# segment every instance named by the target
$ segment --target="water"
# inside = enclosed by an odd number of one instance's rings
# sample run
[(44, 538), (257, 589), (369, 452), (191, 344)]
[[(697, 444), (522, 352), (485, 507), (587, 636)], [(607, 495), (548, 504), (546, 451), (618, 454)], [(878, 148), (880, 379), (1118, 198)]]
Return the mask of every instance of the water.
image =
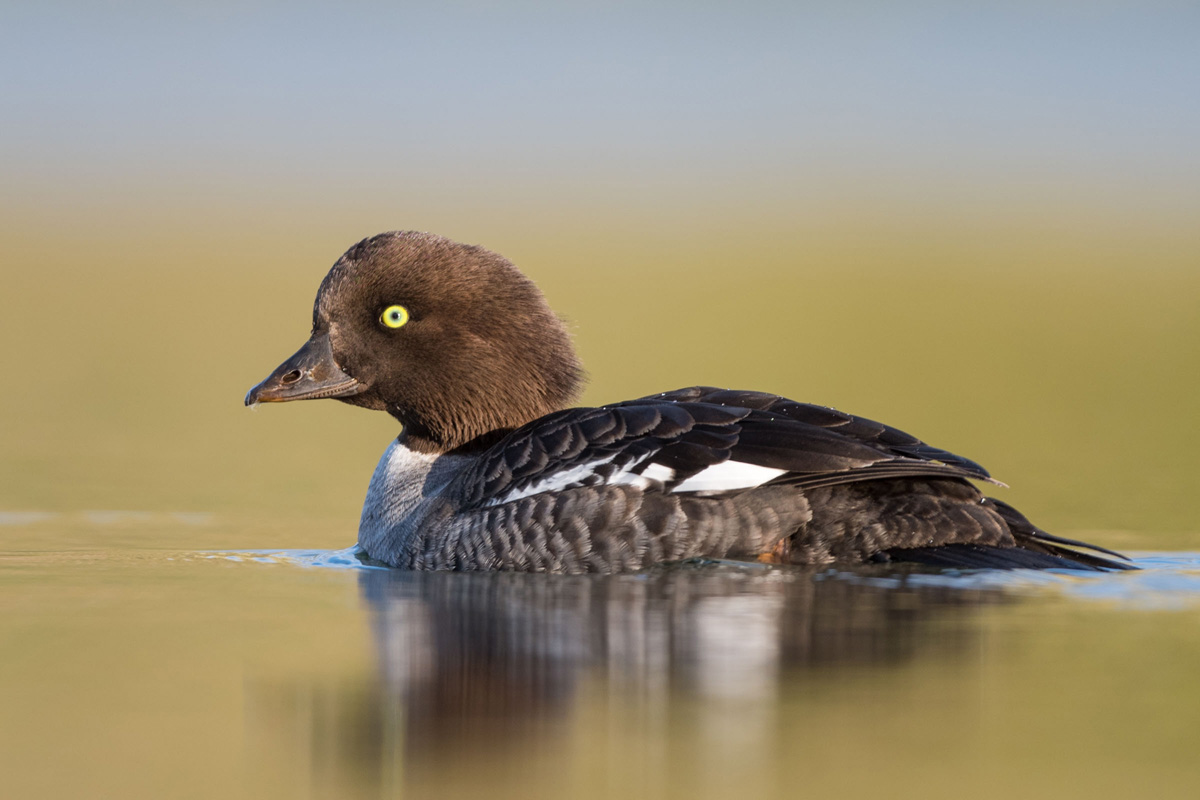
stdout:
[[(533, 797), (926, 796), (970, 791), (972, 796), (1120, 797), (1143, 793), (1187, 797), (1200, 776), (1194, 753), (1200, 710), (1195, 677), (1200, 655), (1200, 553), (1140, 553), (1137, 573), (944, 572), (874, 568), (809, 570), (728, 563), (684, 564), (626, 576), (414, 574), (362, 565), (353, 549), (163, 550), (161, 542), (220, 526), (219, 517), (145, 512), (97, 514), (9, 514), (0, 520), (9, 545), (0, 555), (0, 751), (7, 790), (13, 797)], [(38, 548), (48, 526), (87, 532), (105, 547)]]

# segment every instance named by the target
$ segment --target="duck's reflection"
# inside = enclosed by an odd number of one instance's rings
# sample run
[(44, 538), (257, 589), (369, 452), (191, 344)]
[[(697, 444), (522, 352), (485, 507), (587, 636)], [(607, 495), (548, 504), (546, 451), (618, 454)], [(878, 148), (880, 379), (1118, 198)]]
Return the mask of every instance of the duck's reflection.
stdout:
[(785, 727), (793, 730), (807, 703), (841, 692), (839, 703), (869, 710), (884, 675), (915, 660), (960, 662), (981, 656), (971, 645), (980, 635), (971, 609), (1005, 599), (1001, 592), (933, 584), (921, 578), (720, 565), (713, 567), (676, 567), (633, 576), (581, 577), (510, 574), (452, 574), (365, 570), (359, 575), (380, 666), (375, 676), (349, 676), (335, 684), (270, 686), (254, 694), (266, 716), (284, 724), (289, 740), (308, 746), (291, 760), (313, 785), (336, 783), (341, 796), (388, 794), (395, 787), (451, 787), (463, 797), (491, 791), (503, 772), (519, 788), (535, 773), (552, 782), (563, 778), (564, 763), (592, 765), (611, 782), (615, 773), (630, 776), (629, 791), (686, 774), (699, 788), (720, 789), (729, 780), (765, 780), (779, 762)]
[(960, 650), (972, 634), (968, 626), (927, 626), (928, 618), (1001, 599), (998, 592), (926, 585), (909, 579), (729, 566), (685, 567), (632, 576), (578, 577), (511, 574), (447, 574), (372, 570), (362, 573), (361, 586), (371, 613), (385, 697), (404, 708), (410, 743), (439, 744), (439, 739), (504, 728), (514, 731), (567, 712), (585, 683), (591, 691), (599, 685), (626, 705), (658, 705), (680, 695), (712, 701), (769, 701), (777, 695), (785, 677), (801, 671), (902, 662), (921, 648)]

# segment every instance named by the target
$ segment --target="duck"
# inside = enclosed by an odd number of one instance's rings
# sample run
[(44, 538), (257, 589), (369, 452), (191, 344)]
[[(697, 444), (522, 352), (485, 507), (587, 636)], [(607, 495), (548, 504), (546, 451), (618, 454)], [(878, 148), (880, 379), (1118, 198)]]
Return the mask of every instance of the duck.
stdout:
[(983, 466), (882, 423), (765, 392), (694, 386), (596, 407), (572, 406), (584, 378), (567, 329), (535, 284), (505, 257), (487, 249), (418, 231), (391, 231), (361, 240), (338, 259), (320, 284), (313, 307), (311, 336), (303, 346), (246, 394), (245, 405), (327, 399), (388, 413), (401, 424), (369, 480), (358, 532), (358, 550), (367, 560), (399, 569), (623, 574), (678, 562), (756, 562), (816, 568), (863, 564), (914, 564), (937, 568), (1009, 568), (1111, 570), (1131, 567), (1126, 557), (1098, 546), (1049, 534), (1008, 504), (985, 495), (976, 484), (998, 484)]

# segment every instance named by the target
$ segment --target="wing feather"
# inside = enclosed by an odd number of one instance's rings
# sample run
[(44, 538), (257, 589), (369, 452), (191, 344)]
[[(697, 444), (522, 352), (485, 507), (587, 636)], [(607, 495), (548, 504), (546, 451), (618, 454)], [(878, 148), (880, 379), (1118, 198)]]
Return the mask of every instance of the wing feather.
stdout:
[(700, 491), (709, 494), (770, 482), (815, 487), (892, 477), (932, 476), (992, 480), (985, 469), (971, 460), (929, 445), (898, 429), (822, 406), (800, 403), (770, 394), (703, 387), (691, 387), (602, 407), (566, 409), (518, 428), (483, 452), (451, 489), (466, 507), (492, 506), (541, 492), (608, 484), (633, 484), (649, 491)]

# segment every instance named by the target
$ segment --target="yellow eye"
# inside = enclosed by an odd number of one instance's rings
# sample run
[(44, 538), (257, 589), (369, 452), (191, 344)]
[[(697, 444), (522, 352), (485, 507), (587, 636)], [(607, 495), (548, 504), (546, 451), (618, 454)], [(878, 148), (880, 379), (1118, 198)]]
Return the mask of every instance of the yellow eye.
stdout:
[(392, 305), (385, 309), (381, 316), (380, 320), (385, 326), (395, 329), (404, 326), (409, 320), (409, 312), (404, 306), (398, 305)]

